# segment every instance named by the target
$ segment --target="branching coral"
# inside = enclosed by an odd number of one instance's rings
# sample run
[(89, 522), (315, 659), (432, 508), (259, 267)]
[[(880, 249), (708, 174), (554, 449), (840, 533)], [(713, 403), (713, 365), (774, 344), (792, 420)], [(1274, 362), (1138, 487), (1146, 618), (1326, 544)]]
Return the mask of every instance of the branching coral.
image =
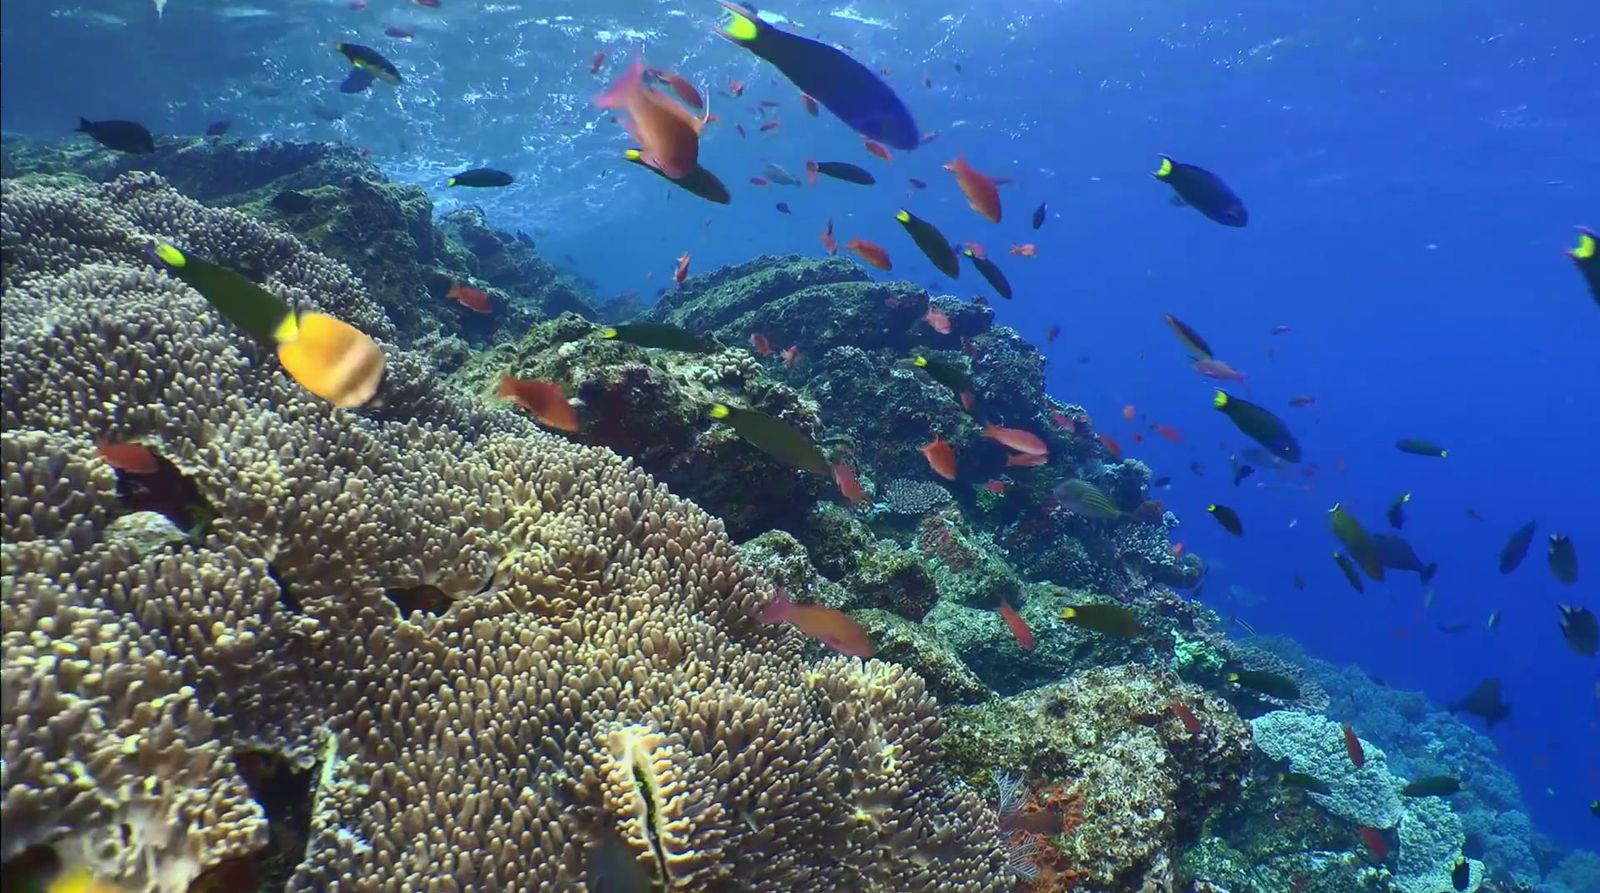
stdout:
[[(547, 435), (505, 408), (486, 412), (439, 391), (422, 362), (394, 349), (376, 411), (338, 411), (304, 393), (192, 292), (145, 263), (145, 242), (154, 235), (260, 276), (273, 290), (322, 306), (383, 336), (386, 324), (349, 272), (237, 214), (199, 207), (145, 174), (64, 192), (8, 184), (0, 221), (5, 257), (3, 444), (4, 856), (44, 843), (128, 886), (181, 892), (201, 871), (264, 846), (268, 825), (239, 768), (244, 753), (281, 754), (303, 770), (320, 765), (305, 848), (288, 889), (596, 890), (631, 871), (672, 890), (1000, 890), (1004, 853), (987, 806), (934, 777), (939, 721), (919, 678), (895, 666), (834, 657), (809, 667), (794, 632), (754, 619), (770, 588), (741, 565), (718, 524), (615, 455)], [(142, 556), (105, 535), (119, 504), (116, 473), (93, 451), (97, 436), (150, 442), (192, 483), (213, 514), (195, 543)], [(405, 618), (387, 594), (427, 589), (436, 603)]]

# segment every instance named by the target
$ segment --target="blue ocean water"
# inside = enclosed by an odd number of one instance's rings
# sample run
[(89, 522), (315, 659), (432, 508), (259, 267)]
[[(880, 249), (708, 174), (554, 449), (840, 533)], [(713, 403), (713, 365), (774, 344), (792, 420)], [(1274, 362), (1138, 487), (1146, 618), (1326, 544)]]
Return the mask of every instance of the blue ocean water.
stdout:
[[(391, 176), (427, 186), (441, 211), (477, 202), (497, 226), (532, 233), (543, 253), (598, 283), (600, 295), (655, 292), (685, 250), (697, 272), (765, 253), (815, 253), (827, 218), (841, 243), (858, 234), (891, 250), (894, 273), (967, 299), (986, 292), (969, 267), (953, 289), (915, 251), (891, 216), (901, 205), (991, 250), (1017, 289), (997, 317), (1039, 343), (1052, 323), (1063, 333), (1047, 350), (1051, 393), (1080, 404), (1133, 455), (1174, 480), (1166, 501), (1185, 522), (1178, 538), (1211, 563), (1204, 598), (1262, 631), (1293, 636), (1312, 653), (1450, 703), (1486, 676), (1503, 678), (1512, 719), (1492, 731), (1540, 829), (1571, 845), (1600, 843), (1588, 803), (1600, 793), (1600, 687), (1595, 660), (1570, 653), (1557, 632), (1558, 603), (1600, 604), (1600, 522), (1596, 522), (1600, 312), (1563, 254), (1577, 224), (1600, 225), (1600, 18), (1577, 0), (1379, 0), (1078, 3), (861, 2), (777, 7), (801, 31), (842, 43), (888, 74), (934, 142), (880, 163), (836, 119), (806, 116), (792, 87), (750, 55), (712, 35), (716, 3), (443, 2), (436, 10), (394, 0), (248, 3), (170, 0), (159, 18), (149, 1), (54, 4), (16, 0), (3, 6), (4, 132), (63, 136), (81, 117), (139, 119), (159, 134), (192, 134), (225, 117), (241, 137), (341, 140), (367, 149)], [(638, 51), (702, 84), (717, 115), (701, 156), (738, 194), (728, 209), (700, 203), (617, 161), (626, 139), (590, 99)], [(1249, 380), (1241, 392), (1287, 417), (1320, 472), (1314, 478), (1259, 472), (1234, 488), (1227, 458), (1246, 443), (1210, 403), (1211, 390), (1160, 320), (1169, 311), (1193, 325)], [(1441, 563), (1430, 608), (1416, 576), (1400, 572), (1356, 595), (1337, 572), (1325, 513), (1340, 501), (1378, 529), (1386, 504), (1407, 489), (1414, 494), (1404, 532), (1424, 558)], [(1148, 176), (1162, 152), (1220, 173), (1251, 207), (1250, 227), (1229, 230), (1167, 203), (1168, 189)], [(341, 38), (382, 48), (407, 79), (351, 98), (336, 91), (347, 66), (328, 46)], [(805, 158), (858, 162), (880, 177), (872, 190), (830, 181), (809, 189), (747, 185), (770, 161), (802, 176)], [(974, 216), (941, 166), (960, 152), (985, 173), (1013, 178), (998, 226)], [(520, 183), (498, 194), (462, 196), (442, 187), (443, 175), (479, 163), (514, 171)], [(1544, 564), (1544, 536), (1561, 530), (1577, 543), (1582, 576), (1572, 587), (1556, 582)], [(1494, 556), (1514, 527), (1536, 518), (1534, 551), (1514, 576), (1497, 574)], [(1437, 440), (1451, 452), (1445, 461), (1400, 454), (1392, 443), (1410, 435)], [(1247, 531), (1234, 539), (1204, 516), (1209, 502), (1235, 507)], [(1124, 406), (1183, 435), (1176, 445), (1121, 417)], [(779, 126), (763, 135), (754, 108), (773, 99)], [(1026, 218), (1041, 201), (1051, 212), (1038, 233)], [(1011, 243), (1036, 243), (1037, 258), (1010, 256)], [(731, 78), (750, 85), (738, 101), (725, 94)], [(311, 113), (318, 102), (342, 111), (339, 121)], [(1287, 408), (1297, 393), (1317, 398), (1310, 408)]]

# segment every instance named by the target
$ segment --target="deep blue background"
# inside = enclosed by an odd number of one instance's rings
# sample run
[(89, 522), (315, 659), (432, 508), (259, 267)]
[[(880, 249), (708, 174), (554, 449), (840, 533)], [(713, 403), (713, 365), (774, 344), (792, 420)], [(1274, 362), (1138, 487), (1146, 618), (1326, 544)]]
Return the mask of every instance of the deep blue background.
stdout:
[[(1178, 538), (1215, 564), (1206, 597), (1264, 631), (1291, 634), (1316, 653), (1448, 703), (1488, 674), (1503, 677), (1514, 714), (1495, 734), (1541, 829), (1575, 845), (1600, 842), (1586, 804), (1600, 793), (1600, 690), (1595, 661), (1569, 653), (1556, 631), (1558, 602), (1599, 603), (1600, 311), (1563, 255), (1576, 224), (1600, 225), (1600, 19), (1579, 0), (1403, 0), (1396, 2), (860, 3), (854, 8), (892, 28), (816, 15), (800, 23), (885, 68), (935, 142), (884, 165), (831, 117), (805, 118), (792, 89), (744, 52), (709, 35), (714, 3), (548, 3), (489, 7), (449, 0), (436, 12), (388, 0), (354, 13), (342, 2), (288, 2), (263, 8), (173, 0), (162, 22), (136, 0), (64, 6), (17, 1), (3, 5), (6, 132), (65, 133), (83, 116), (140, 118), (160, 133), (195, 133), (215, 117), (235, 117), (237, 135), (343, 140), (368, 148), (391, 175), (427, 185), (445, 211), (464, 199), (439, 184), (450, 170), (485, 162), (517, 172), (519, 185), (498, 195), (473, 194), (500, 227), (534, 232), (543, 250), (615, 293), (658, 288), (684, 249), (698, 272), (764, 252), (816, 252), (823, 221), (832, 215), (840, 243), (857, 234), (889, 247), (901, 275), (965, 298), (983, 291), (970, 269), (951, 287), (920, 259), (891, 216), (902, 200), (956, 238), (982, 241), (1008, 271), (1019, 295), (998, 316), (1038, 342), (1052, 322), (1064, 331), (1048, 351), (1051, 393), (1081, 404), (1134, 455), (1176, 481), (1168, 503), (1186, 522)], [(609, 49), (608, 75), (638, 47), (708, 86), (721, 122), (708, 132), (702, 159), (736, 190), (730, 209), (697, 202), (617, 160), (625, 139), (587, 100), (606, 83), (587, 70), (594, 51)], [(1251, 375), (1247, 394), (1289, 418), (1322, 475), (1285, 484), (1262, 473), (1235, 490), (1227, 481), (1227, 453), (1242, 444), (1160, 319), (1167, 311), (1197, 326), (1224, 358)], [(1409, 573), (1355, 595), (1333, 566), (1325, 510), (1341, 500), (1377, 527), (1386, 503), (1403, 489), (1415, 492), (1406, 533), (1424, 557), (1441, 563), (1432, 610)], [(1148, 176), (1160, 151), (1219, 172), (1250, 204), (1251, 227), (1233, 231), (1166, 203), (1168, 190)], [(340, 37), (382, 47), (408, 76), (405, 87), (352, 98), (334, 92), (343, 64), (326, 47)], [(856, 161), (880, 174), (879, 187), (751, 188), (745, 181), (771, 159), (801, 176), (805, 157)], [(941, 165), (960, 151), (985, 172), (1008, 177), (1005, 222), (992, 226), (969, 211)], [(1559, 529), (1575, 539), (1583, 575), (1578, 586), (1559, 586), (1544, 565), (1544, 536)], [(1514, 577), (1496, 574), (1494, 555), (1514, 527), (1532, 517), (1541, 525), (1531, 555)], [(1132, 443), (1123, 405), (1182, 432), (1185, 441)], [(1433, 437), (1451, 450), (1445, 462), (1398, 454), (1399, 436)], [(1211, 501), (1236, 507), (1248, 531), (1231, 539), (1203, 515)], [(756, 101), (777, 98), (782, 125), (772, 136), (757, 135)], [(1027, 214), (1044, 199), (1053, 213), (1041, 233), (1028, 231)], [(336, 124), (306, 114), (313, 100), (347, 110)], [(418, 29), (408, 44), (381, 35), (388, 21)], [(730, 76), (752, 84), (739, 101), (719, 93)], [(1037, 242), (1035, 260), (1006, 256), (1007, 244)], [(1229, 600), (1230, 584), (1253, 591), (1260, 605)], [(1436, 623), (1470, 622), (1471, 632), (1446, 637)], [(1286, 408), (1299, 392), (1317, 397), (1314, 409)], [(1505, 612), (1498, 634), (1482, 631), (1494, 608)], [(908, 195), (908, 176), (928, 181), (929, 191)], [(619, 32), (627, 26), (651, 33), (642, 44)]]

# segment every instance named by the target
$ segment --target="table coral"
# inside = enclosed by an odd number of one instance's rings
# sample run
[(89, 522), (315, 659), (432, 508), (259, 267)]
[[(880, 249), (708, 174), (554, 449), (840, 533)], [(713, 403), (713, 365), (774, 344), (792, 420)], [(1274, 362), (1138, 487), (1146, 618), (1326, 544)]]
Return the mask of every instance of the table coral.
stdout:
[[(719, 524), (616, 455), (546, 434), (514, 412), (451, 397), (415, 358), (392, 348), (379, 409), (339, 411), (305, 393), (186, 287), (152, 268), (143, 252), (156, 236), (227, 264), (255, 268), (274, 291), (335, 312), (383, 336), (388, 327), (362, 285), (341, 267), (237, 213), (201, 208), (146, 174), (67, 191), (7, 184), (0, 219), (5, 258), (3, 459), (3, 856), (44, 844), (130, 887), (182, 892), (199, 872), (262, 847), (270, 824), (240, 768), (262, 753), (282, 755), (309, 780), (310, 825), (288, 889), (595, 890), (626, 869), (668, 889), (1000, 891), (1006, 876), (991, 808), (935, 775), (940, 720), (918, 677), (894, 665), (835, 657), (809, 665), (795, 631), (755, 620), (772, 588), (741, 565)], [(191, 480), (209, 518), (195, 543), (142, 556), (104, 536), (119, 507), (117, 474), (94, 452), (95, 437), (140, 438)], [(390, 597), (426, 588), (436, 594), (406, 620)]]
[(1286, 763), (1291, 771), (1310, 775), (1333, 788), (1329, 795), (1311, 793), (1311, 797), (1334, 814), (1360, 825), (1380, 829), (1393, 828), (1403, 812), (1398, 790), (1402, 783), (1389, 772), (1384, 751), (1369, 742), (1363, 742), (1364, 764), (1359, 769), (1354, 766), (1348, 753), (1341, 725), (1320, 715), (1293, 710), (1278, 710), (1251, 720), (1254, 742), (1269, 758)]

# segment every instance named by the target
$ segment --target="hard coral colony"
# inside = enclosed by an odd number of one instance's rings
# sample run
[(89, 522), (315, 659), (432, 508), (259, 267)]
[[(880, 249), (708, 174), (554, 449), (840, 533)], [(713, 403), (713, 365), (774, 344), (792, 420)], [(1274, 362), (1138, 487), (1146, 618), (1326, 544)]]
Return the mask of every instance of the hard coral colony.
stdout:
[[(998, 322), (992, 306), (873, 277), (896, 268), (867, 223), (840, 258), (828, 216), (819, 257), (763, 255), (715, 270), (699, 244), (653, 252), (678, 259), (656, 303), (611, 299), (472, 207), (435, 217), (428, 192), (388, 179), (364, 152), (335, 143), (247, 142), (228, 121), (193, 139), (154, 135), (133, 121), (82, 121), (93, 148), (7, 138), (0, 201), (4, 668), (0, 853), (9, 890), (233, 890), (871, 891), (1360, 890), (1381, 893), (1530, 889), (1543, 880), (1519, 793), (1457, 711), (1497, 724), (1512, 710), (1491, 678), (1448, 711), (1314, 659), (1197, 599), (1209, 565), (1178, 541), (1163, 481), (1121, 445), (1190, 443), (1131, 404), (1109, 426), (1046, 393), (1042, 350)], [(704, 58), (606, 73), (613, 48), (587, 48), (571, 67), (635, 145), (606, 163), (671, 204), (730, 205), (734, 193), (702, 164), (702, 143), (747, 134), (752, 189), (783, 190), (795, 219), (829, 190), (892, 190), (850, 161), (807, 161), (804, 182), (761, 153), (829, 127), (885, 164), (910, 165), (938, 132), (920, 130), (886, 65), (742, 4), (722, 2), (737, 75)], [(463, 14), (435, 0), (414, 0), (416, 24), (385, 25), (397, 54), (340, 41), (339, 92), (416, 91), (434, 67), (415, 64), (433, 25)], [(1293, 480), (1303, 446), (1278, 413), (1231, 391), (1215, 391), (1205, 417), (1238, 430), (1232, 480)], [(904, 194), (880, 203), (920, 250), (901, 259), (958, 280), (963, 256), (1004, 300), (1014, 287), (978, 244), (949, 240)], [(1351, 586), (1398, 569), (1434, 573), (1396, 533), (1371, 534), (1343, 502), (1329, 516)], [(1242, 199), (1212, 171), (1162, 156), (1156, 174), (1179, 202), (1234, 230), (1250, 220)], [(978, 170), (958, 151), (945, 178), (909, 182), (977, 214), (961, 226), (1003, 226), (1000, 190), (1027, 182)], [(447, 190), (510, 194), (536, 177), (451, 164)], [(1163, 317), (1200, 373), (1246, 386), (1192, 325)], [(1594, 614), (1563, 604), (1560, 631), (1577, 658), (1595, 655)], [(1264, 528), (1243, 498), (1206, 509), (1239, 542)], [(1546, 558), (1558, 583), (1577, 582), (1577, 547), (1558, 533)], [(1533, 537), (1531, 524), (1508, 544), (1501, 571), (1516, 570)], [(1446, 450), (1408, 437), (1399, 452), (1438, 460)], [(675, 216), (649, 230), (689, 241)], [(1571, 252), (1587, 277), (1593, 241)], [(1046, 263), (1033, 242), (1010, 251)]]

